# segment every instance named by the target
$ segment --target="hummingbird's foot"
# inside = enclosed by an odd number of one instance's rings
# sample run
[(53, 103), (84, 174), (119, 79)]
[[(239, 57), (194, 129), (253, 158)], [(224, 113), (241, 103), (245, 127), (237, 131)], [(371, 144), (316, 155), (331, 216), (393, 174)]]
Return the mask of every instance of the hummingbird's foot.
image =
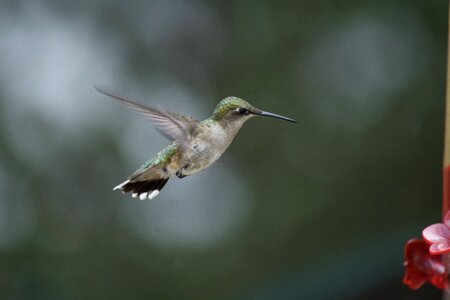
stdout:
[(181, 179), (182, 178), (186, 177), (186, 175), (183, 175), (181, 171), (179, 169), (175, 174), (177, 177)]
[(182, 170), (183, 170), (187, 169), (190, 165), (189, 164), (185, 164), (184, 166), (183, 164), (183, 167), (175, 173), (176, 176), (181, 179), (182, 178), (186, 177), (188, 175), (184, 175), (182, 172)]

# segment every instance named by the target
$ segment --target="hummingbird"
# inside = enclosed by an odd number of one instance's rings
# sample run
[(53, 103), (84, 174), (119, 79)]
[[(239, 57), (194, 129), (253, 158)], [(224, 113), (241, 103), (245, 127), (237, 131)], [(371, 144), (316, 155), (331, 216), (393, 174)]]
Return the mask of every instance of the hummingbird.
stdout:
[(297, 122), (290, 118), (261, 110), (240, 98), (232, 96), (225, 98), (218, 103), (210, 117), (202, 121), (198, 121), (191, 117), (176, 113), (163, 111), (150, 107), (142, 105), (111, 93), (103, 89), (95, 87), (97, 91), (116, 100), (142, 115), (151, 121), (158, 131), (172, 142), (152, 158), (146, 162), (123, 182), (113, 188), (113, 190), (120, 190), (124, 193), (131, 192), (132, 197), (142, 200), (156, 197), (169, 179), (174, 176), (181, 178), (200, 172), (218, 160), (231, 143), (245, 122), (256, 116), (263, 116), (276, 118), (295, 123)]

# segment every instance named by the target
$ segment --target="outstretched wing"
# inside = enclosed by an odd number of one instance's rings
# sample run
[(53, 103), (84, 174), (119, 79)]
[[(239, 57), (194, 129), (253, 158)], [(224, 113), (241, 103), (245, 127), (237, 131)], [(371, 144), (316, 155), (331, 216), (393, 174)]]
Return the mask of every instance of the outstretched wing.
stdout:
[(103, 89), (96, 87), (94, 87), (98, 92), (111, 97), (130, 108), (142, 114), (152, 122), (161, 134), (170, 140), (176, 140), (180, 141), (181, 145), (186, 145), (191, 139), (194, 134), (199, 122), (193, 118), (174, 113), (162, 112), (159, 110), (136, 103), (122, 97), (117, 96)]

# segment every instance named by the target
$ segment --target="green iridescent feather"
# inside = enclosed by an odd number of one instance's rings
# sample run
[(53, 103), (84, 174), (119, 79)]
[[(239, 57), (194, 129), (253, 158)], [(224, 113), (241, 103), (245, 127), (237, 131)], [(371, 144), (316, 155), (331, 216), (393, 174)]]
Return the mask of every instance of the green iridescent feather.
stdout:
[(221, 120), (226, 113), (231, 110), (241, 107), (248, 109), (252, 109), (253, 108), (249, 103), (242, 99), (237, 97), (230, 96), (230, 97), (225, 98), (219, 102), (214, 111), (210, 119), (217, 121)]
[(144, 170), (159, 164), (164, 163), (165, 164), (169, 162), (173, 155), (177, 152), (178, 148), (178, 142), (174, 141), (158, 153), (157, 154), (154, 158), (149, 160), (142, 165), (135, 173), (139, 173)]

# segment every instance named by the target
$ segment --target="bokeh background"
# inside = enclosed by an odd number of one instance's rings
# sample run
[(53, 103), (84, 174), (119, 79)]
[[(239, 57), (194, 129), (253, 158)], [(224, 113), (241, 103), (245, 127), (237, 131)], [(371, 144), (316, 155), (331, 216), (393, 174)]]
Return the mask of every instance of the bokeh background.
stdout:
[[(404, 242), (420, 234), (423, 227), (440, 220), (448, 3), (443, 1), (131, 1), (1, 1), (0, 5), (0, 299), (440, 299), (440, 293), (428, 285), (415, 292), (402, 285)], [(214, 166), (195, 176), (171, 180), (159, 196), (151, 201), (140, 201), (111, 190), (168, 143), (145, 120), (93, 90), (95, 84), (142, 103), (188, 114), (200, 119), (208, 117), (219, 100), (232, 94), (243, 98), (263, 109), (298, 119), (298, 125), (267, 118), (254, 119), (246, 124), (230, 148)]]

